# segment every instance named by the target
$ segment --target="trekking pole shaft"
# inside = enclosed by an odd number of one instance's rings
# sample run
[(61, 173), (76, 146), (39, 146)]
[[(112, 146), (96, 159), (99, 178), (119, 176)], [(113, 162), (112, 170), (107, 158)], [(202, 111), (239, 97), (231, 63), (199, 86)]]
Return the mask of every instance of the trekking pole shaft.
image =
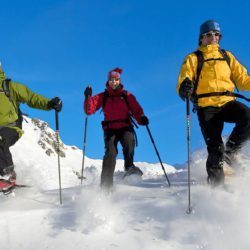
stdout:
[(154, 141), (153, 137), (149, 128), (147, 124), (146, 127), (146, 128), (150, 137), (152, 143), (154, 147), (159, 160), (163, 171), (168, 183), (169, 187), (171, 186), (169, 179), (167, 175), (161, 159), (158, 151)]
[(191, 213), (191, 186), (190, 184), (191, 180), (191, 175), (190, 170), (191, 172), (190, 165), (190, 100), (189, 96), (187, 96), (186, 101), (186, 106), (187, 124), (187, 145), (188, 163), (188, 213)]
[(86, 115), (85, 122), (84, 134), (83, 149), (83, 153), (82, 164), (81, 179), (81, 185), (83, 181), (83, 173), (84, 169), (85, 157), (86, 145), (87, 131), (88, 119), (88, 115)]
[(87, 179), (83, 176), (85, 161), (85, 157), (86, 147), (87, 134), (88, 118), (88, 114), (87, 114), (89, 106), (89, 95), (87, 98), (87, 104), (86, 111), (87, 109), (85, 120), (84, 134), (83, 147), (83, 151), (82, 149), (83, 154), (82, 158), (82, 162), (81, 177), (81, 184), (83, 183), (83, 179)]
[(59, 150), (60, 152), (59, 145), (59, 120), (58, 111), (55, 111), (56, 121), (56, 136), (57, 148), (58, 162), (58, 166), (59, 182), (59, 192), (60, 200), (60, 204), (62, 204), (62, 193), (61, 189), (62, 191), (61, 184), (61, 174), (60, 163), (60, 159)]

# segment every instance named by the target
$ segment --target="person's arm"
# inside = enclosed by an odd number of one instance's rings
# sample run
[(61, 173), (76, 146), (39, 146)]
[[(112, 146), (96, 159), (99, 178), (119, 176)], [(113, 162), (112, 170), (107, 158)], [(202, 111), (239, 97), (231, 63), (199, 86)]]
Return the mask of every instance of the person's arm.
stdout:
[(178, 83), (176, 89), (178, 94), (181, 84), (185, 81), (183, 80), (188, 79), (193, 82), (195, 80), (196, 74), (197, 64), (198, 64), (196, 55), (194, 54), (189, 54), (184, 60), (183, 64), (182, 64), (178, 79)]
[(11, 82), (11, 85), (10, 90), (12, 93), (13, 98), (18, 102), (25, 103), (27, 103), (27, 105), (33, 108), (45, 110), (49, 110), (52, 108), (48, 107), (49, 100), (51, 99), (46, 98), (43, 96), (39, 94), (37, 94), (32, 91), (24, 85), (16, 82)]
[(85, 98), (84, 103), (84, 112), (89, 115), (93, 114), (102, 107), (103, 100), (104, 94), (105, 93), (100, 93), (94, 96), (87, 96), (89, 97)]
[(228, 56), (230, 57), (230, 61), (231, 75), (233, 81), (239, 90), (250, 91), (250, 76), (249, 76), (246, 68), (241, 64), (239, 62), (231, 52), (227, 51)]
[(144, 114), (144, 112), (142, 108), (136, 99), (134, 95), (128, 92), (127, 94), (127, 98), (129, 106), (130, 109), (133, 116), (140, 125), (147, 125), (149, 123), (148, 119)]

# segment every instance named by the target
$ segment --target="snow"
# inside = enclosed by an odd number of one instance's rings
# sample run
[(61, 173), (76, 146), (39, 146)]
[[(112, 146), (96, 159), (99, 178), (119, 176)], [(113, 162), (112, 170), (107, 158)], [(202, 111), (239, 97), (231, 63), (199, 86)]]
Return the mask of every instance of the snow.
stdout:
[(81, 184), (73, 171), (81, 171), (82, 159), (82, 151), (72, 146), (63, 145), (63, 151), (67, 156), (60, 158), (62, 182), (62, 206), (59, 201), (58, 162), (57, 154), (53, 153), (49, 156), (45, 153), (46, 149), (54, 150), (47, 142), (44, 149), (38, 144), (38, 140), (46, 141), (50, 132), (54, 138), (54, 131), (48, 127), (41, 131), (30, 119), (26, 119), (28, 123), (24, 123), (25, 134), (12, 149), (19, 183), (23, 184), (27, 183), (33, 186), (29, 188), (16, 190), (13, 196), (0, 196), (0, 236), (0, 250), (13, 250), (76, 249), (101, 250), (126, 249), (135, 250), (139, 249), (190, 250), (198, 249), (215, 250), (245, 250), (250, 249), (249, 233), (250, 229), (250, 215), (249, 211), (250, 199), (248, 191), (250, 187), (249, 179), (250, 147), (249, 143), (242, 149), (242, 155), (238, 156), (241, 163), (235, 177), (227, 179), (228, 191), (219, 188), (213, 189), (204, 184), (206, 176), (205, 169), (206, 150), (204, 148), (193, 153), (192, 157), (191, 172), (192, 177), (191, 196), (192, 214), (187, 214), (188, 199), (186, 179), (187, 179), (186, 164), (181, 168), (163, 164), (172, 184), (171, 189), (168, 186), (160, 164), (151, 164), (143, 162), (135, 163), (144, 171), (143, 180), (136, 180), (128, 182), (122, 180), (123, 161), (118, 159), (115, 175), (115, 186), (113, 192), (107, 195), (99, 189), (100, 174), (102, 161), (86, 158), (84, 173), (87, 179)]

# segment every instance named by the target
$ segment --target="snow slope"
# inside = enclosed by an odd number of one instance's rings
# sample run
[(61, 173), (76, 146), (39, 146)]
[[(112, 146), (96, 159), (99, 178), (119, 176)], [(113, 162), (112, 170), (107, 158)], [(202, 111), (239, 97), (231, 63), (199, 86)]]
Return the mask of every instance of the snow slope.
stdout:
[(245, 250), (250, 249), (249, 233), (250, 229), (250, 215), (249, 211), (250, 199), (248, 192), (250, 186), (249, 179), (250, 147), (249, 142), (242, 150), (245, 156), (239, 156), (240, 164), (234, 178), (227, 178), (229, 191), (214, 189), (197, 183), (205, 182), (205, 165), (206, 152), (204, 148), (192, 154), (192, 173), (191, 200), (193, 211), (190, 215), (186, 214), (187, 204), (186, 165), (179, 169), (164, 163), (164, 166), (172, 184), (170, 189), (167, 184), (160, 165), (141, 162), (136, 163), (144, 172), (143, 181), (136, 181), (127, 183), (122, 180), (123, 161), (118, 159), (115, 177), (115, 191), (107, 196), (99, 188), (99, 182), (102, 161), (90, 159), (86, 157), (84, 174), (87, 178), (81, 186), (74, 172), (81, 170), (82, 151), (73, 146), (68, 146), (61, 143), (60, 157), (62, 180), (62, 193), (63, 205), (59, 204), (58, 177), (57, 157), (53, 144), (55, 137), (54, 131), (50, 129), (46, 123), (36, 120), (27, 119), (28, 123), (24, 123), (25, 134), (16, 145), (12, 148), (19, 182), (31, 184), (32, 188), (16, 190), (15, 196), (0, 197), (0, 226), (0, 250), (63, 249), (89, 249), (93, 250), (106, 249), (136, 249), (192, 250), (196, 249), (231, 250)]

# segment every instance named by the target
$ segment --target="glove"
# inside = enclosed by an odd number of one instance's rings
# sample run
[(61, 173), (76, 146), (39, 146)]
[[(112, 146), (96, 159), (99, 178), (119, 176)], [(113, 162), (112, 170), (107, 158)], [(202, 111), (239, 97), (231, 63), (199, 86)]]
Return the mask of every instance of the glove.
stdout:
[(62, 102), (60, 98), (59, 97), (55, 97), (51, 99), (48, 103), (48, 108), (50, 109), (54, 109), (58, 112), (60, 112), (62, 108)]
[(149, 120), (148, 120), (147, 116), (143, 115), (142, 117), (141, 115), (141, 125), (145, 126), (149, 124)]
[(84, 92), (85, 98), (91, 97), (92, 95), (92, 90), (91, 86), (90, 86), (86, 87), (86, 88)]
[(189, 78), (185, 78), (181, 84), (180, 88), (179, 89), (179, 95), (184, 102), (187, 97), (187, 96), (191, 96), (193, 92), (194, 88), (194, 84), (193, 83)]

